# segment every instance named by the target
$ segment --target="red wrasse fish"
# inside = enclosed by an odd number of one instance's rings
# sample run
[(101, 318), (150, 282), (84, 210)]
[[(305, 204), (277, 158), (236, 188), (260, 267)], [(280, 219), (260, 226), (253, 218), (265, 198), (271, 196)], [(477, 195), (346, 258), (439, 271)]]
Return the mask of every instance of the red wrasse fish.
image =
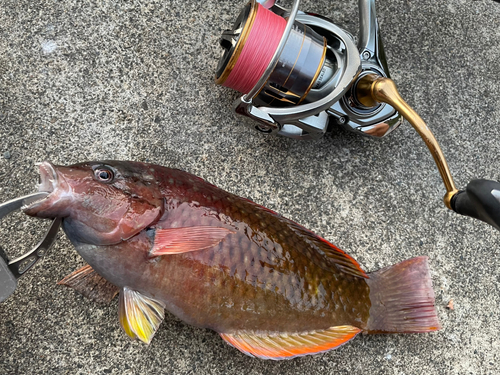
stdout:
[(228, 343), (248, 355), (266, 359), (282, 359), (323, 352), (337, 347), (352, 339), (359, 333), (413, 333), (434, 331), (440, 328), (434, 305), (434, 297), (426, 257), (419, 257), (367, 274), (352, 257), (300, 225), (250, 201), (224, 191), (186, 172), (154, 165), (134, 162), (105, 161), (84, 163), (65, 167), (44, 162), (40, 166), (41, 183), (38, 190), (51, 193), (45, 199), (24, 208), (27, 215), (46, 218), (62, 217), (64, 231), (88, 265), (68, 276), (61, 282), (98, 301), (111, 300), (119, 290), (119, 320), (124, 332), (149, 344), (163, 319), (165, 309), (190, 324), (215, 330)]

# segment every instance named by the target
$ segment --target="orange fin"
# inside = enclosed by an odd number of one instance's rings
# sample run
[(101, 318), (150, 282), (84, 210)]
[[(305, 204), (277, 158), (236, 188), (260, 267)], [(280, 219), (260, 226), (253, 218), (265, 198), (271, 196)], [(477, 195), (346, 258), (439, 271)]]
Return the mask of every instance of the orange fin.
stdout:
[(153, 257), (170, 254), (177, 254), (194, 251), (206, 249), (214, 246), (221, 242), (227, 235), (235, 232), (226, 228), (209, 226), (198, 226), (196, 227), (170, 228), (156, 230), (153, 247), (150, 252), (150, 256)]
[(274, 360), (289, 359), (296, 357), (324, 352), (338, 347), (355, 337), (362, 330), (352, 326), (337, 326), (323, 330), (301, 333), (284, 334), (280, 333), (270, 333), (238, 332), (234, 334), (220, 334), (225, 341), (242, 352), (250, 356), (262, 359), (270, 359)]
[(105, 303), (109, 303), (115, 297), (119, 290), (116, 286), (112, 284), (97, 273), (90, 265), (86, 265), (67, 276), (57, 283), (74, 289), (86, 297), (96, 302)]
[(120, 294), (119, 311), (119, 321), (126, 334), (133, 338), (138, 338), (145, 343), (149, 344), (164, 318), (164, 311), (165, 305), (161, 302), (126, 287), (125, 286)]

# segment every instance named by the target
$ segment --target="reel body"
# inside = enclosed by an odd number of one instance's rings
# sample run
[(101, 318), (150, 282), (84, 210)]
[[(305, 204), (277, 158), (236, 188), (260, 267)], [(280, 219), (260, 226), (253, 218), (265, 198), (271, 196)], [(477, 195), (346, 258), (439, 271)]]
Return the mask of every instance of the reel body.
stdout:
[[(244, 92), (235, 105), (235, 112), (255, 120), (251, 125), (261, 132), (276, 134), (299, 139), (313, 139), (322, 137), (331, 127), (337, 125), (367, 136), (384, 137), (400, 125), (402, 118), (394, 108), (384, 103), (371, 107), (364, 106), (357, 99), (352, 90), (358, 80), (369, 73), (384, 77), (389, 76), (375, 12), (374, 0), (360, 0), (360, 31), (359, 44), (355, 44), (353, 36), (326, 17), (298, 11), (299, 1), (295, 1), (293, 8), (289, 11), (269, 1), (252, 1), (243, 8), (232, 29), (224, 32), (220, 42), (224, 50), (216, 74), (216, 82)], [(251, 61), (241, 61), (249, 58), (245, 55), (254, 39), (262, 38), (260, 45), (266, 45), (266, 30), (259, 30), (255, 20), (260, 12), (270, 12), (282, 19), (287, 19), (286, 26), (270, 58), (259, 60), (258, 51), (250, 55), (254, 57)], [(250, 77), (254, 84), (243, 89), (233, 78), (244, 80)], [(258, 76), (251, 77), (256, 71)], [(245, 70), (242, 74), (237, 69)]]

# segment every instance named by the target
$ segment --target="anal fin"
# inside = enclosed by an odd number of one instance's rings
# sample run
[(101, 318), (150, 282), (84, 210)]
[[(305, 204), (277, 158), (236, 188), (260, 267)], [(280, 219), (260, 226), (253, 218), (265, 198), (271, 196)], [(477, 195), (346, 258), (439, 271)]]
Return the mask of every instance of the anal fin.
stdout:
[(194, 227), (171, 228), (161, 229), (156, 229), (153, 247), (150, 252), (150, 256), (154, 257), (169, 254), (177, 254), (194, 251), (201, 250), (215, 246), (219, 243), (229, 234), (234, 233), (234, 231), (222, 227), (200, 226)]
[(86, 265), (67, 276), (58, 282), (58, 284), (67, 286), (74, 289), (86, 297), (96, 302), (105, 303), (109, 303), (116, 296), (119, 291), (117, 287), (98, 274), (90, 265)]
[(288, 333), (290, 334), (275, 333), (238, 332), (233, 334), (221, 333), (221, 337), (228, 343), (239, 350), (248, 355), (262, 359), (270, 359), (274, 360), (289, 359), (301, 356), (315, 354), (327, 351), (338, 347), (355, 337), (362, 330), (353, 326), (335, 326), (328, 329), (302, 333)]
[(149, 344), (164, 318), (164, 312), (165, 304), (159, 301), (128, 288), (125, 286), (120, 294), (119, 311), (119, 320), (122, 327), (126, 334), (133, 338), (138, 338), (145, 343)]

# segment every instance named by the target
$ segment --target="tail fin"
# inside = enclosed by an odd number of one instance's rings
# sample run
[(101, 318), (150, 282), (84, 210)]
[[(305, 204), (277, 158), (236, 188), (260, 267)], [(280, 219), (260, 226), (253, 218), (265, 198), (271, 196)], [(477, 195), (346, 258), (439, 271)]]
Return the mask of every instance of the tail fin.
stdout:
[(371, 302), (370, 315), (366, 329), (370, 333), (419, 333), (439, 330), (441, 328), (434, 305), (434, 295), (426, 257), (417, 257), (379, 270), (369, 274), (368, 284), (370, 288), (370, 298)]

